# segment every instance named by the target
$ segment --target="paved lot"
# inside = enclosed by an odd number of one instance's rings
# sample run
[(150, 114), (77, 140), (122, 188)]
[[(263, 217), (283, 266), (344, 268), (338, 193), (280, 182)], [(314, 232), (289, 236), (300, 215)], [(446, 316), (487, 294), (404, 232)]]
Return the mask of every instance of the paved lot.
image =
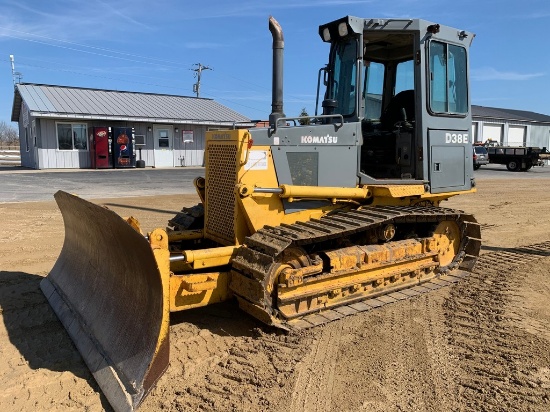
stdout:
[(2, 167), (0, 171), (0, 203), (53, 200), (53, 194), (58, 190), (62, 190), (76, 194), (85, 199), (99, 198), (144, 196), (168, 194), (184, 194), (195, 193), (193, 181), (196, 176), (204, 176), (204, 168), (147, 169), (117, 169), (93, 170), (47, 171), (23, 170), (17, 167)]
[(550, 166), (539, 167), (541, 166), (534, 167), (528, 171), (524, 172), (509, 172), (504, 165), (490, 164), (482, 167), (473, 173), (476, 180), (485, 179), (525, 179), (550, 178)]
[[(127, 197), (170, 194), (186, 194), (195, 193), (193, 179), (198, 176), (204, 176), (204, 168), (144, 169), (70, 170), (40, 171), (23, 169), (19, 167), (0, 167), (0, 203), (52, 200), (54, 192), (61, 190), (76, 194), (86, 199), (116, 197)], [(488, 179), (521, 179), (530, 180), (540, 178), (550, 178), (550, 166), (542, 167), (535, 167), (526, 172), (508, 172), (504, 166), (490, 164), (481, 168), (473, 173), (477, 181)]]

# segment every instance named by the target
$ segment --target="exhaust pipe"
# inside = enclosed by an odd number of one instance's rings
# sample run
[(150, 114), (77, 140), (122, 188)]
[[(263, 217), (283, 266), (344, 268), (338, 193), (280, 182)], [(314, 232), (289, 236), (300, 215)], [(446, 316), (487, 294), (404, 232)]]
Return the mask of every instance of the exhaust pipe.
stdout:
[(275, 129), (278, 118), (286, 117), (283, 111), (283, 63), (284, 39), (281, 26), (279, 24), (271, 15), (269, 21), (269, 29), (273, 38), (273, 53), (272, 86), (272, 111), (269, 117), (269, 122), (270, 128)]

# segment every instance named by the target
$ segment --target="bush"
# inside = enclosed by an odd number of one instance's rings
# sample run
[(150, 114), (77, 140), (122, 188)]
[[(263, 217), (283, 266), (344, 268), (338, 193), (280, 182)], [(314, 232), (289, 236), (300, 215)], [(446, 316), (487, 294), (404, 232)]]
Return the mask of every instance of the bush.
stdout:
[(0, 121), (0, 145), (19, 145), (19, 138), (17, 129), (13, 126), (8, 124), (4, 121)]

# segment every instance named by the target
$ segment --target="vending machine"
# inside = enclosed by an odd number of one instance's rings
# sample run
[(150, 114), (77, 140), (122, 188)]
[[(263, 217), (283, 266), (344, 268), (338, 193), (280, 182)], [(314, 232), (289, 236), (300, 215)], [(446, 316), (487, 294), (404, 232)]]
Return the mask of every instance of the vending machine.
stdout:
[(126, 127), (112, 127), (113, 145), (113, 161), (115, 168), (128, 168), (135, 167), (136, 165), (135, 144), (134, 129)]
[(108, 127), (92, 127), (90, 131), (90, 144), (91, 166), (92, 168), (97, 169), (113, 168), (112, 143), (111, 135)]

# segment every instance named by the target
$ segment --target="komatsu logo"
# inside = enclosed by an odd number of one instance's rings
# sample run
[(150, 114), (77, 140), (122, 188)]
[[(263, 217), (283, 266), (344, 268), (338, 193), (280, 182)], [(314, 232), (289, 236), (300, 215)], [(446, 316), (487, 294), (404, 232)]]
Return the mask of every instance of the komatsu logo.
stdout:
[(338, 139), (338, 136), (331, 136), (328, 134), (325, 136), (301, 136), (301, 143), (304, 144), (336, 144)]
[(221, 140), (229, 140), (231, 137), (232, 136), (228, 133), (215, 133), (212, 135), (212, 139)]

